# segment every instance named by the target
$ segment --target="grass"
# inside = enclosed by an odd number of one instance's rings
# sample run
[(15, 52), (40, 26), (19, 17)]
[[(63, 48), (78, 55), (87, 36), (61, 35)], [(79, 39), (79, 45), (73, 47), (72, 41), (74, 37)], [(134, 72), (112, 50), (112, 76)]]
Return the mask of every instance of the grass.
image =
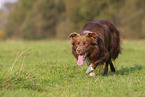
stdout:
[(116, 69), (116, 73), (109, 72), (107, 76), (102, 76), (102, 74), (97, 72), (97, 74), (95, 77), (91, 77), (85, 73), (87, 68), (86, 64), (82, 66), (76, 65), (77, 61), (74, 57), (71, 52), (71, 48), (70, 41), (46, 41), (34, 42), (22, 41), (18, 42), (14, 41), (7, 41), (5, 42), (0, 42), (0, 97), (59, 97), (145, 97), (145, 41), (124, 41), (122, 46), (123, 50), (122, 54), (119, 57), (114, 63)]

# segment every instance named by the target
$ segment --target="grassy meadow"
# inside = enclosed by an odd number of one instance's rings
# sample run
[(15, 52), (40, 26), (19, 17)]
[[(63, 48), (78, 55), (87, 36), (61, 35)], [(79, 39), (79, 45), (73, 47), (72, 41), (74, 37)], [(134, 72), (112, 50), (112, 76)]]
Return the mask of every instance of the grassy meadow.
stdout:
[(40, 41), (36, 42), (30, 41), (10, 41), (0, 42), (0, 97), (145, 97), (145, 41), (129, 41), (125, 40), (122, 44), (122, 53), (119, 57), (114, 63), (116, 69), (116, 73), (109, 72), (107, 76), (102, 76), (102, 73), (97, 73), (96, 77), (91, 77), (85, 73), (87, 69), (87, 65), (79, 66), (77, 65), (77, 61), (74, 57), (71, 52), (71, 46), (70, 41), (60, 41), (54, 40), (56, 41)]

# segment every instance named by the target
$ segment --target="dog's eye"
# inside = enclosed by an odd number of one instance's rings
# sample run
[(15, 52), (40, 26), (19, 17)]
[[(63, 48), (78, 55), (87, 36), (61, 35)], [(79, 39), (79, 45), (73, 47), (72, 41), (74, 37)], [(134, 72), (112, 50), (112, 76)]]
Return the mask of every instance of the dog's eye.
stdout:
[(83, 45), (88, 45), (88, 42), (83, 42)]
[(79, 42), (75, 43), (78, 45), (81, 43)]

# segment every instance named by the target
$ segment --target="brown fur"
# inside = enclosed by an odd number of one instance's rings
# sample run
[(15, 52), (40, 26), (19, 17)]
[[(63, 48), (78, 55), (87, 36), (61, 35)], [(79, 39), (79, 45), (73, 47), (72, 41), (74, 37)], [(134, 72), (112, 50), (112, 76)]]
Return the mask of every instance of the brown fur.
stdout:
[(73, 38), (72, 39), (72, 51), (76, 58), (78, 58), (78, 55), (81, 54), (87, 53), (87, 54), (86, 58), (90, 60), (90, 61), (93, 65), (92, 67), (95, 69), (98, 65), (106, 63), (105, 66), (104, 73), (103, 73), (104, 75), (108, 73), (108, 64), (110, 64), (111, 71), (115, 72), (115, 69), (112, 62), (112, 58), (114, 61), (118, 56), (121, 51), (120, 42), (120, 33), (116, 28), (110, 21), (106, 20), (100, 20), (97, 22), (87, 22), (82, 29), (80, 34), (75, 33), (71, 33), (69, 37)]

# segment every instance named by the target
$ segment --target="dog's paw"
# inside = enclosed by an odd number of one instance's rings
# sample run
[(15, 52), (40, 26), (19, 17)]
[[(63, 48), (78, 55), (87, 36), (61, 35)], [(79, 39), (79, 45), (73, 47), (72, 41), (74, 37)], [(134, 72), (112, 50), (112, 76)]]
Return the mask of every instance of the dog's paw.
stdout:
[(95, 76), (96, 75), (94, 71), (89, 74), (91, 76)]
[(93, 71), (94, 69), (93, 70), (92, 65), (90, 65), (87, 69), (86, 73), (88, 74), (89, 73)]

